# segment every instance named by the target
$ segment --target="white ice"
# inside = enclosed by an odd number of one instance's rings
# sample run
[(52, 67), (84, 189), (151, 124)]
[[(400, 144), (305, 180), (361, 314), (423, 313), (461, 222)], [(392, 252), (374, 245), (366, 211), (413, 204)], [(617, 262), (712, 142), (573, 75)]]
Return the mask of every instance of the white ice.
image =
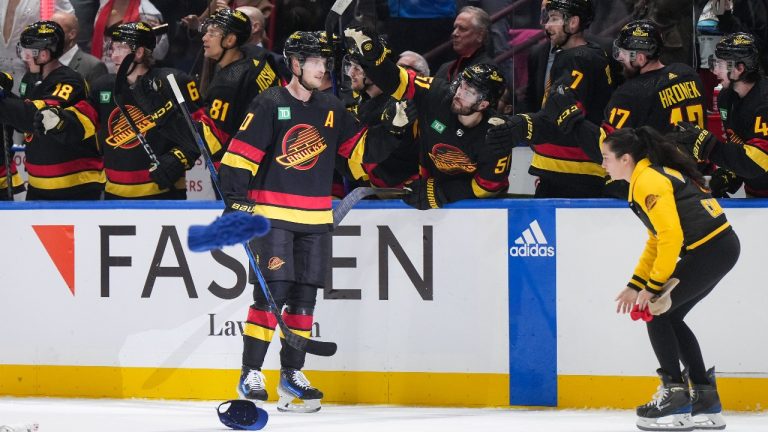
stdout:
[[(354, 406), (326, 405), (317, 414), (289, 414), (276, 412), (274, 404), (266, 404), (270, 417), (264, 431), (349, 432), (466, 432), (470, 431), (539, 432), (616, 432), (636, 430), (634, 412), (626, 410), (483, 409), (469, 408), (426, 408), (358, 405)], [(0, 425), (37, 422), (40, 426), (39, 432), (194, 432), (231, 430), (219, 423), (216, 412), (219, 402), (89, 399), (25, 398), (0, 398)], [(726, 413), (727, 432), (768, 432), (768, 412), (754, 413)]]

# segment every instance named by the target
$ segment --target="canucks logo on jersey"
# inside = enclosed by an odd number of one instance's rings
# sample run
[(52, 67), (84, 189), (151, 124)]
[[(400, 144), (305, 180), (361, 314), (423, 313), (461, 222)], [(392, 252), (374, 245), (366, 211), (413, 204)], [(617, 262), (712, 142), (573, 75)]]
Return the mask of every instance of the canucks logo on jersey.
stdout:
[(328, 147), (323, 138), (315, 127), (305, 124), (300, 124), (291, 128), (285, 135), (282, 142), (282, 154), (275, 158), (278, 163), (286, 168), (294, 168), (302, 171), (311, 169), (317, 162), (321, 153)]

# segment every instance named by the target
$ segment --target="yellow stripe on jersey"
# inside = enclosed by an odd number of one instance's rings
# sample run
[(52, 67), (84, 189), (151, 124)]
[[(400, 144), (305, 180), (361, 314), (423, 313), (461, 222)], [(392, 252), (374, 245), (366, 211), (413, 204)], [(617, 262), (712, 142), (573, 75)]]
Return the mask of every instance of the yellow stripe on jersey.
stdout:
[(481, 187), (473, 177), (471, 184), (473, 194), (478, 198), (486, 198), (494, 196), (498, 194), (498, 192), (489, 191)]
[(534, 154), (531, 163), (533, 167), (548, 171), (561, 173), (589, 175), (604, 178), (606, 174), (605, 170), (599, 165), (593, 162), (583, 161), (584, 162), (574, 161), (569, 161), (551, 158), (538, 154)]
[(281, 220), (299, 224), (310, 225), (333, 224), (333, 219), (332, 210), (310, 210), (288, 209), (280, 207), (259, 204), (256, 208), (255, 213), (263, 216), (269, 219)]
[(730, 226), (730, 222), (726, 222), (719, 227), (703, 238), (690, 245), (686, 247), (686, 250), (691, 250), (705, 243), (726, 229)]
[[(105, 192), (114, 195), (127, 198), (131, 198), (146, 197), (160, 194), (169, 190), (167, 189), (160, 189), (158, 185), (153, 182), (141, 184), (134, 184), (132, 185), (109, 182), (108, 178), (105, 187)], [(186, 177), (181, 177), (174, 185), (175, 189), (181, 190), (186, 188)]]
[[(16, 187), (21, 186), (24, 182), (19, 173), (17, 172), (12, 174), (12, 179), (11, 183), (13, 187)], [(0, 176), (0, 189), (6, 189), (7, 187), (7, 180), (6, 176), (2, 176), (1, 178)]]
[(228, 166), (245, 170), (250, 172), (251, 176), (255, 176), (259, 168), (259, 164), (253, 162), (239, 155), (233, 153), (227, 152), (222, 159), (221, 163)]
[(201, 123), (203, 128), (203, 138), (206, 144), (209, 149), (211, 155), (215, 154), (221, 150), (222, 146), (219, 140), (208, 125), (204, 123)]
[(87, 139), (95, 135), (96, 131), (96, 128), (93, 122), (89, 117), (85, 115), (79, 110), (73, 106), (72, 106), (65, 109), (74, 113), (83, 128), (84, 132), (83, 140)]
[(274, 330), (263, 327), (246, 322), (243, 330), (243, 334), (250, 337), (264, 341), (269, 342), (273, 339), (274, 334)]
[(98, 171), (90, 170), (64, 176), (49, 178), (35, 177), (31, 175), (28, 175), (29, 183), (32, 187), (49, 190), (66, 188), (88, 183), (105, 183), (105, 175), (103, 171)]
[(39, 110), (43, 108), (47, 107), (47, 105), (44, 101), (40, 100), (31, 100), (30, 102)]
[[(310, 338), (311, 331), (307, 330), (305, 331), (303, 330), (291, 329), (292, 332), (296, 334), (305, 338)], [(284, 335), (281, 329), (280, 333), (280, 337), (284, 339)]]
[(768, 171), (768, 155), (759, 149), (753, 146), (749, 145), (745, 145), (744, 148), (747, 156), (758, 165), (763, 169)]
[(405, 94), (407, 87), (409, 83), (409, 77), (407, 71), (402, 67), (398, 66), (399, 74), (399, 84), (396, 90), (392, 93), (392, 97), (393, 97), (397, 100), (401, 100)]

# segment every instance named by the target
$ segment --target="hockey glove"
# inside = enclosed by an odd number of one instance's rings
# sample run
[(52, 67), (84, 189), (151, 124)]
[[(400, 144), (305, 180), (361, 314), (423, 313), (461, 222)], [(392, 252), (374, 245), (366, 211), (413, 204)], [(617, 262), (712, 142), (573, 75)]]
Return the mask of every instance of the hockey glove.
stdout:
[(13, 76), (6, 72), (0, 72), (0, 100), (4, 99), (7, 96), (11, 93), (13, 86)]
[(387, 49), (381, 43), (377, 34), (360, 26), (353, 26), (344, 30), (344, 37), (351, 39), (351, 43), (347, 44), (351, 47), (354, 47), (355, 55), (369, 64), (379, 64), (385, 57)]
[(695, 125), (687, 122), (678, 122), (674, 132), (670, 134), (671, 139), (684, 146), (696, 160), (698, 162), (703, 162), (707, 161), (712, 150), (719, 141), (708, 130), (702, 129)]
[(425, 210), (439, 208), (443, 206), (446, 202), (446, 197), (433, 177), (416, 180), (405, 186), (413, 192), (403, 197), (403, 201), (408, 205), (419, 210)]
[(736, 192), (741, 186), (743, 182), (735, 173), (723, 168), (717, 168), (711, 175), (708, 185), (714, 198), (727, 198), (729, 193), (732, 194)]
[(226, 214), (237, 211), (242, 212), (253, 214), (255, 210), (255, 204), (245, 199), (233, 198), (225, 200), (225, 206), (223, 214)]
[(55, 106), (43, 108), (36, 112), (33, 121), (33, 128), (38, 134), (59, 133), (63, 131), (65, 122), (62, 113), (62, 109)]
[(544, 115), (560, 129), (564, 134), (568, 134), (573, 130), (574, 126), (584, 119), (584, 112), (572, 89), (562, 85), (558, 85), (549, 95), (543, 108)]
[(159, 166), (149, 172), (151, 179), (162, 189), (171, 189), (179, 178), (184, 174), (185, 170), (191, 167), (186, 156), (181, 150), (174, 148), (169, 152), (158, 157)]
[(486, 132), (485, 144), (489, 151), (491, 158), (496, 160), (500, 158), (509, 156), (513, 148), (518, 142), (522, 141), (524, 122), (520, 116), (516, 115), (508, 118), (496, 117), (489, 118), (488, 123), (492, 125)]
[(398, 137), (402, 137), (409, 127), (417, 117), (417, 111), (415, 105), (412, 101), (403, 100), (401, 101), (392, 101), (388, 104), (381, 117), (382, 121), (387, 125), (389, 132)]

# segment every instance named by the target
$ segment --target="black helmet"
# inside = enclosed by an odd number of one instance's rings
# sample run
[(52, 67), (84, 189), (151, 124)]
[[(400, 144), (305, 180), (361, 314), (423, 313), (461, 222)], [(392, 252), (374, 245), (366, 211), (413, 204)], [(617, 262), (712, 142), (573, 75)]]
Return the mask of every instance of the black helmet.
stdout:
[(203, 23), (203, 32), (207, 31), (207, 27), (213, 25), (223, 30), (225, 36), (231, 33), (235, 35), (237, 40), (237, 45), (239, 46), (247, 42), (251, 35), (252, 25), (250, 20), (246, 14), (241, 11), (225, 8), (217, 11), (212, 15), (205, 19)]
[(295, 56), (301, 58), (316, 56), (316, 57), (331, 58), (333, 55), (333, 49), (332, 45), (328, 40), (325, 31), (296, 31), (289, 36), (284, 45), (284, 56), (287, 61), (290, 56)]
[(580, 26), (581, 30), (588, 28), (594, 18), (594, 9), (592, 0), (549, 0), (545, 6), (545, 11), (555, 10), (560, 11), (569, 16), (578, 16), (580, 19)]
[(505, 88), (505, 80), (499, 68), (491, 64), (475, 64), (465, 68), (454, 82), (454, 87), (457, 87), (462, 81), (467, 83), (480, 92), (483, 99), (488, 101), (494, 107), (503, 93)]
[(757, 42), (754, 36), (748, 33), (741, 32), (724, 35), (717, 44), (715, 50), (715, 55), (718, 59), (727, 60), (744, 63), (745, 67), (747, 71), (755, 71), (759, 70), (759, 50)]
[(136, 51), (137, 47), (143, 47), (150, 50), (154, 49), (156, 45), (156, 37), (150, 25), (144, 22), (134, 22), (132, 23), (125, 23), (114, 26), (110, 33), (110, 36), (113, 42), (119, 42), (124, 43), (130, 46), (132, 51)]
[(643, 20), (636, 20), (629, 23), (623, 27), (614, 42), (614, 48), (619, 48), (631, 51), (642, 51), (651, 58), (658, 58), (663, 45), (661, 34), (656, 24), (650, 20), (645, 19)]
[(20, 39), (20, 44), (22, 48), (31, 49), (36, 49), (40, 50), (45, 49), (49, 50), (53, 58), (58, 58), (63, 54), (65, 34), (62, 28), (58, 23), (51, 21), (38, 21), (26, 27), (22, 32)]

